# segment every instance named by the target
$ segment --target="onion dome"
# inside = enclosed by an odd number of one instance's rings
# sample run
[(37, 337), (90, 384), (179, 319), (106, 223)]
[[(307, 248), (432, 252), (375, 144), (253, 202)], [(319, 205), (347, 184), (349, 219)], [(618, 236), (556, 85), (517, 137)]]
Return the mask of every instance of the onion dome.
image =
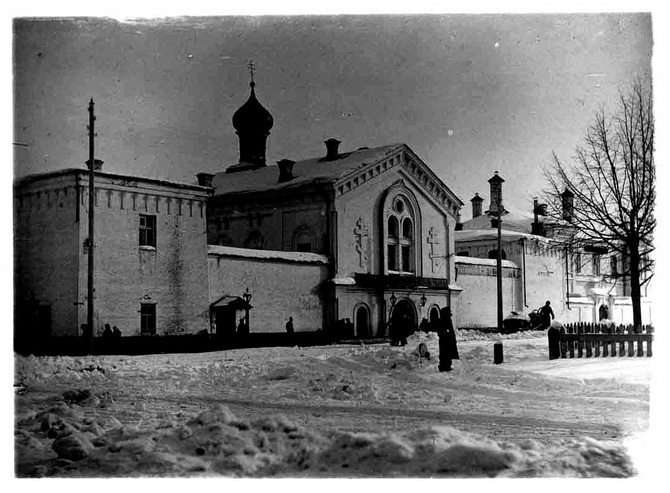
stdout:
[(250, 84), (251, 90), (249, 98), (234, 114), (232, 120), (234, 128), (238, 133), (248, 131), (256, 133), (268, 133), (273, 125), (273, 117), (261, 104), (257, 99), (254, 90), (255, 84), (252, 80)]

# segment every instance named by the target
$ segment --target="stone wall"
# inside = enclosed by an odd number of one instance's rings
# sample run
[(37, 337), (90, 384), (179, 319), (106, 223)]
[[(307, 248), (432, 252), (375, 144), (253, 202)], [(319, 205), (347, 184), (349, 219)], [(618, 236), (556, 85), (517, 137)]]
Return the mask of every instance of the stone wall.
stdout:
[[(497, 327), (497, 291), (496, 260), (464, 257), (456, 257), (455, 266), (457, 272), (456, 284), (463, 289), (453, 302), (454, 321), (459, 327)], [(512, 262), (503, 260), (503, 316), (507, 317), (519, 304), (518, 296), (520, 279), (520, 269)]]
[(251, 250), (210, 245), (208, 262), (209, 270), (209, 299), (211, 304), (223, 296), (242, 296), (247, 288), (252, 296), (249, 327), (251, 332), (284, 332), (286, 323), (289, 317), (293, 317), (295, 332), (321, 330), (324, 324), (324, 284), (327, 279), (327, 258), (321, 255), (306, 253)]

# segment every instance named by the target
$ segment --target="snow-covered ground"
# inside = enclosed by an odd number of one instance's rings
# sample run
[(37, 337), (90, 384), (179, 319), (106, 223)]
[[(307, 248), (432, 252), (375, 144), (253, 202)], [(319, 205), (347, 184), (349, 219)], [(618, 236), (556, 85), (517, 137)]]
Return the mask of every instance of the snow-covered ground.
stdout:
[[(486, 477), (629, 477), (637, 472), (624, 444), (648, 429), (650, 359), (621, 357), (548, 361), (546, 336), (543, 332), (503, 336), (505, 363), (493, 366), (493, 337), (469, 331), (459, 331), (460, 359), (449, 374), (437, 372), (437, 336), (416, 333), (404, 348), (378, 344), (298, 348), (256, 348), (196, 354), (72, 357), (16, 357), (16, 470), (18, 476), (124, 476), (387, 477), (407, 476)], [(427, 362), (413, 354), (419, 342), (425, 342), (434, 357)]]

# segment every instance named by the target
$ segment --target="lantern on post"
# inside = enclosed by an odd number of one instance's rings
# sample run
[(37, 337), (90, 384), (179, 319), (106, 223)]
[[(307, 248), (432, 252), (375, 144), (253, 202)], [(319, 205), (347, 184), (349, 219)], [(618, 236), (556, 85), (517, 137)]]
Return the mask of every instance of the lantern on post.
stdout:
[(246, 304), (245, 307), (245, 321), (247, 329), (248, 329), (249, 325), (249, 310), (250, 302), (252, 298), (252, 296), (249, 292), (249, 288), (246, 288), (244, 293), (242, 296)]
[(427, 302), (427, 297), (426, 299), (425, 293), (422, 293), (422, 295), (420, 299), (420, 305), (422, 308), (425, 307), (425, 306)]

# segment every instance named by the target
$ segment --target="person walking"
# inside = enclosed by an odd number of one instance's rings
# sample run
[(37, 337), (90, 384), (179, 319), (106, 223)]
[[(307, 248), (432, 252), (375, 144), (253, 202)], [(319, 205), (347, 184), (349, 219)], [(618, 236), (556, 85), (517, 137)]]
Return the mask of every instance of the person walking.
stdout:
[(286, 327), (287, 334), (291, 335), (291, 337), (294, 333), (293, 317), (289, 317), (285, 327)]
[(539, 309), (538, 314), (539, 312), (541, 322), (544, 328), (547, 329), (551, 326), (551, 320), (555, 318), (553, 311), (550, 305), (550, 301), (546, 301), (545, 305)]
[(460, 359), (459, 357), (456, 338), (451, 317), (451, 310), (448, 306), (441, 310), (440, 319), (440, 326), (438, 330), (439, 342), (439, 364), (438, 368), (440, 372), (448, 371), (452, 371), (452, 360), (456, 359)]

